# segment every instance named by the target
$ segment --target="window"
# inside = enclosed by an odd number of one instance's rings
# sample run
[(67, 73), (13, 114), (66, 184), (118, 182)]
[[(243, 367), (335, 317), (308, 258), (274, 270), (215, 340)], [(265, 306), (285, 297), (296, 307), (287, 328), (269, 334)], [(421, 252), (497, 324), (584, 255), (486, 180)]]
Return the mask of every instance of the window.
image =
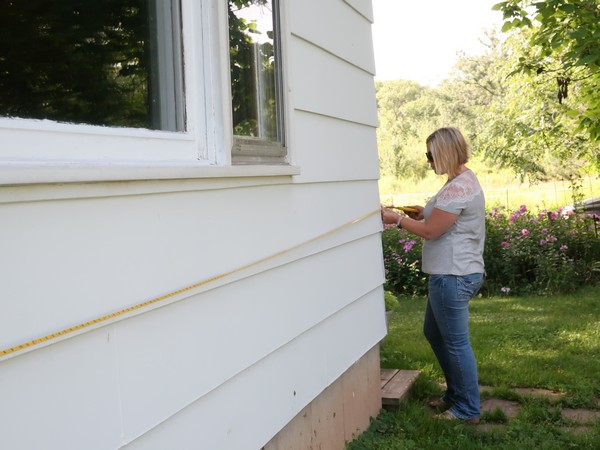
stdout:
[(4, 1), (0, 9), (0, 116), (50, 120), (62, 122), (179, 131), (184, 130), (183, 80), (181, 67), (181, 30), (178, 0), (167, 1), (155, 0), (142, 1), (126, 0), (117, 2), (66, 0), (55, 2), (44, 0)]
[(262, 161), (269, 159), (275, 162), (282, 161), (285, 154), (282, 90), (282, 79), (279, 20), (279, 0), (229, 0), (229, 33), (232, 103), (233, 129), (234, 139), (233, 154), (234, 162), (252, 162), (258, 159)]
[(66, 0), (59, 2), (44, 0), (10, 1), (0, 1), (0, 168), (11, 171), (14, 183), (89, 180), (138, 179), (177, 176), (221, 176), (217, 174), (259, 173), (241, 165), (277, 163), (264, 173), (294, 173), (298, 169), (287, 165), (283, 118), (281, 54), (279, 39), (279, 0), (124, 0), (96, 1)]

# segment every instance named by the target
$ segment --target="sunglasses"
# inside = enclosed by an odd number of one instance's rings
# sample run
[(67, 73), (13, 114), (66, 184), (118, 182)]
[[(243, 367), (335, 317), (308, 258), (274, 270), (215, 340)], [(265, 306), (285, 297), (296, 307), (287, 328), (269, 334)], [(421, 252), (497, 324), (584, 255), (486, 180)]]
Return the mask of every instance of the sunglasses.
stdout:
[(428, 151), (427, 153), (426, 151), (426, 156), (429, 163), (430, 161), (430, 163), (434, 161), (432, 153)]

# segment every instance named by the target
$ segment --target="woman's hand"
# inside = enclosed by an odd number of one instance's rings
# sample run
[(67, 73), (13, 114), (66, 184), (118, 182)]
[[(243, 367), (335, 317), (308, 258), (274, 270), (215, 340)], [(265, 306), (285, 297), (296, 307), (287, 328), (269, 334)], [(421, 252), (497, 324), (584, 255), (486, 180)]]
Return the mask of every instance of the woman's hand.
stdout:
[(424, 209), (422, 206), (414, 205), (409, 207), (417, 210), (417, 212), (408, 212), (407, 214), (411, 219), (418, 220), (423, 220), (424, 218)]
[(398, 221), (400, 217), (400, 215), (394, 211), (391, 210), (384, 207), (381, 208), (382, 222), (385, 224), (397, 224)]

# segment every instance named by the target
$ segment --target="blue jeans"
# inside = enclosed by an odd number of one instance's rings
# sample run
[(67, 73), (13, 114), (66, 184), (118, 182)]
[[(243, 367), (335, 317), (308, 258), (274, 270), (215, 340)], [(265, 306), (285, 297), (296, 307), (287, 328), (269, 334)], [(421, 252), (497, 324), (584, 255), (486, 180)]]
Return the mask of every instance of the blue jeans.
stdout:
[(468, 302), (476, 295), (483, 283), (484, 275), (479, 273), (464, 276), (444, 275), (429, 275), (429, 295), (424, 323), (424, 333), (443, 371), (447, 385), (447, 389), (444, 395), (444, 401), (452, 405), (450, 411), (457, 417), (463, 420), (480, 416), (480, 401), (478, 383), (477, 365), (469, 337), (469, 319)]

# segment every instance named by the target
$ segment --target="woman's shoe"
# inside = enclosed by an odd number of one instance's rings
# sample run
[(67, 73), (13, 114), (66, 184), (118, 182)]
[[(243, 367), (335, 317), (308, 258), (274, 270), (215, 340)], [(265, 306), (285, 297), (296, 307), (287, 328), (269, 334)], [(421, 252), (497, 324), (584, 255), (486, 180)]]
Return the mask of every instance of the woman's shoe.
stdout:
[(479, 424), (480, 420), (479, 417), (470, 418), (466, 419), (461, 419), (453, 414), (450, 410), (446, 410), (445, 412), (438, 414), (434, 415), (434, 418), (446, 420), (453, 420), (462, 421), (469, 424)]
[(443, 398), (441, 398), (428, 402), (428, 406), (433, 409), (438, 410), (446, 410), (452, 406), (452, 405), (446, 402)]

